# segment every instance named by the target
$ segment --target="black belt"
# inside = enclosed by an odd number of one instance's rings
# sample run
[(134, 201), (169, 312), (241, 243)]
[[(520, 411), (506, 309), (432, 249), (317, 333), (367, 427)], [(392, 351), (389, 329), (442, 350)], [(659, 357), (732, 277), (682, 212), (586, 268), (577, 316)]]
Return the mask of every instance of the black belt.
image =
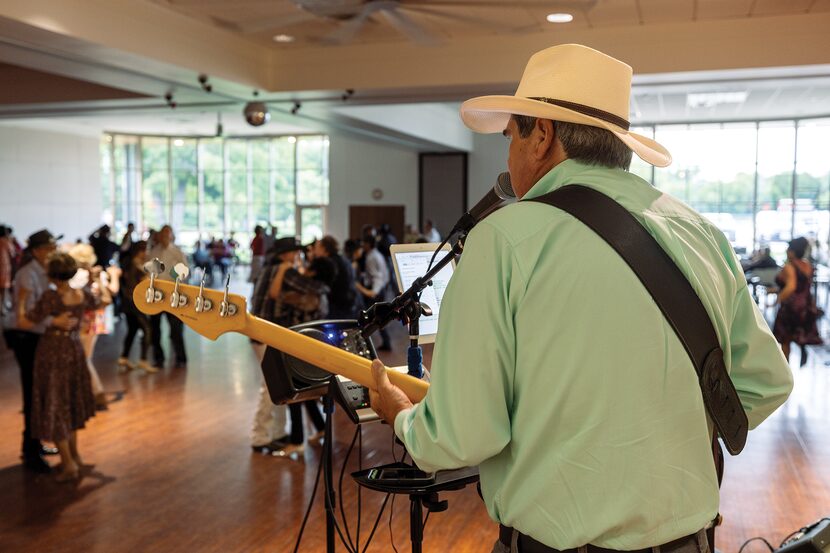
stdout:
[[(559, 550), (546, 545), (524, 534), (518, 532), (518, 553), (578, 553), (578, 548)], [(643, 549), (623, 552), (594, 545), (589, 544), (585, 546), (587, 553), (652, 553), (653, 547)], [(683, 545), (688, 542), (697, 540), (697, 532), (671, 541), (661, 545), (660, 546), (661, 551), (670, 551)], [(499, 541), (509, 549), (511, 545), (511, 541), (513, 529), (500, 524), (499, 533)]]

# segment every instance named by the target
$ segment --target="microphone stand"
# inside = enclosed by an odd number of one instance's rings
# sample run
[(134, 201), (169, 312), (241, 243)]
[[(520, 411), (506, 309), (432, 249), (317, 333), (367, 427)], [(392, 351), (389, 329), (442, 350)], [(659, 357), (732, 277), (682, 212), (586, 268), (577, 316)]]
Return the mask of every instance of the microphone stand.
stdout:
[(358, 325), (364, 338), (368, 338), (372, 334), (386, 326), (394, 320), (399, 320), (404, 324), (409, 325), (410, 343), (408, 354), (408, 373), (419, 377), (423, 375), (421, 364), (422, 355), (418, 340), (418, 319), (423, 314), (431, 314), (419, 301), (421, 292), (431, 283), (432, 278), (436, 275), (449, 263), (462, 253), (463, 247), (461, 240), (457, 239), (451, 250), (443, 257), (424, 275), (416, 279), (409, 288), (390, 302), (379, 302), (362, 312), (358, 320)]

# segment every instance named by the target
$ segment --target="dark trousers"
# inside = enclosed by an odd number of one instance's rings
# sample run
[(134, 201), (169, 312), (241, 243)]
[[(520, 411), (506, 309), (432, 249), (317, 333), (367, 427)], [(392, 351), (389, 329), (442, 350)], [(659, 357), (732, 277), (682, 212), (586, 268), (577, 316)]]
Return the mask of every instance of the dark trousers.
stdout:
[(152, 343), (153, 337), (151, 325), (149, 318), (140, 312), (136, 312), (130, 309), (124, 309), (127, 325), (127, 332), (124, 340), (122, 352), (122, 357), (128, 358), (134, 340), (139, 330), (143, 333), (140, 344), (140, 360), (146, 360)]
[(175, 360), (176, 363), (186, 363), (187, 361), (183, 336), (183, 323), (177, 318), (169, 313), (165, 313), (150, 316), (151, 328), (151, 332), (154, 360), (157, 365), (162, 366), (165, 359), (164, 352), (161, 345), (161, 320), (162, 316), (166, 316), (170, 329), (170, 338), (174, 352)]
[(41, 442), (31, 436), (31, 418), (34, 364), (35, 354), (40, 335), (32, 332), (17, 330), (5, 330), (4, 335), (7, 346), (13, 350), (19, 367), (22, 387), (24, 420), (24, 428), (22, 436), (22, 453), (25, 459), (32, 459), (40, 456), (41, 450)]
[[(290, 442), (293, 444), (301, 444), (304, 440), (304, 433), (302, 412), (300, 403), (290, 403), (289, 408), (291, 421)], [(325, 422), (321, 414), (319, 407), (319, 403), (315, 400), (309, 400), (301, 403), (304, 405), (312, 423), (319, 432), (325, 428)]]

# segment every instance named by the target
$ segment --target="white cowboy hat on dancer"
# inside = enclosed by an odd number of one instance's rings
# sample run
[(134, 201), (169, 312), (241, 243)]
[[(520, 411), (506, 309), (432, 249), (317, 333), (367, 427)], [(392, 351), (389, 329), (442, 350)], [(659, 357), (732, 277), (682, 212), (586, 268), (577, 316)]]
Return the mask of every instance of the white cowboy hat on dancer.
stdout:
[(667, 149), (652, 139), (629, 131), (628, 119), (632, 71), (629, 65), (591, 48), (576, 44), (566, 44), (551, 47), (536, 53), (530, 58), (514, 96), (498, 95), (478, 97), (465, 101), (461, 107), (461, 118), (472, 131), (483, 133), (503, 132), (512, 114), (605, 128), (614, 134), (644, 161), (658, 167), (668, 166), (673, 159)]

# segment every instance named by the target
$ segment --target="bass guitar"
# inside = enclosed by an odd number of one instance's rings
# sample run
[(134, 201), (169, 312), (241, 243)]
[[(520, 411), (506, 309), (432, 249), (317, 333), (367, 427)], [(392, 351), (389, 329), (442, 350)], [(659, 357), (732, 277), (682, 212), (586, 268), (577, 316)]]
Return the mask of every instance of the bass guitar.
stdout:
[[(332, 374), (337, 374), (371, 389), (376, 389), (369, 360), (247, 313), (246, 299), (242, 296), (225, 291), (213, 290), (159, 279), (151, 278), (140, 282), (134, 289), (133, 300), (139, 311), (152, 316), (166, 311), (175, 316), (200, 335), (213, 340), (228, 332), (237, 332), (287, 354), (312, 364)], [(426, 381), (386, 368), (390, 381), (401, 389), (413, 403), (421, 401), (430, 387)]]

